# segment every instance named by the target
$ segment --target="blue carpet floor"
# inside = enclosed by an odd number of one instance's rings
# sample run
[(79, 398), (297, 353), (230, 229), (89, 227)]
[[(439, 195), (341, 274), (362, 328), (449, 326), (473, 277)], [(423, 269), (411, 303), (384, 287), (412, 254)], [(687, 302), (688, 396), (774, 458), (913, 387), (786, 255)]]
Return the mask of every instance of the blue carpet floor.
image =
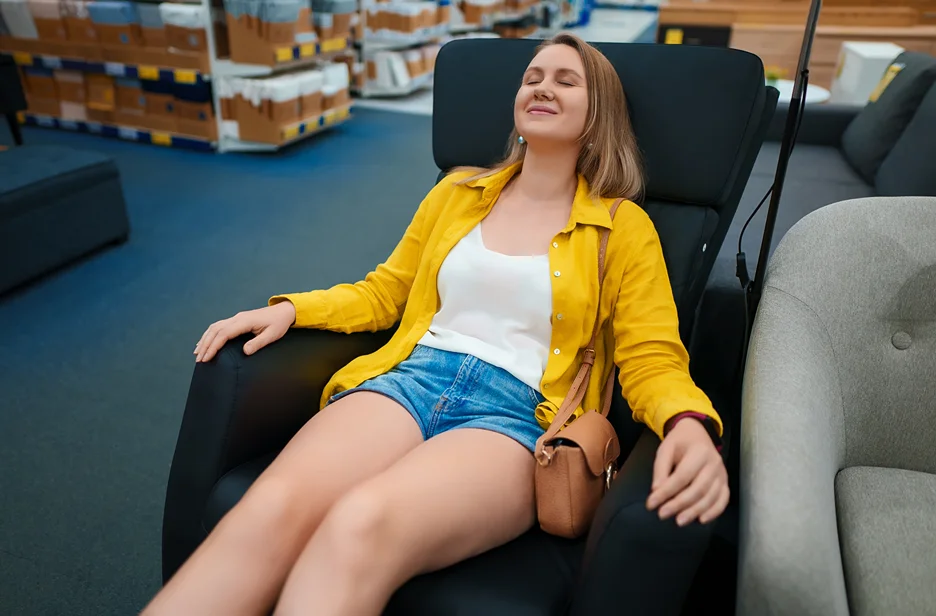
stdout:
[[(107, 153), (116, 159), (121, 173), (132, 229), (127, 244), (99, 252), (0, 299), (0, 469), (0, 616), (100, 616), (136, 613), (160, 587), (160, 536), (164, 490), (193, 365), (191, 350), (207, 325), (241, 310), (262, 306), (273, 293), (318, 288), (359, 278), (390, 253), (437, 174), (431, 155), (431, 118), (362, 110), (349, 123), (275, 155), (217, 155), (182, 151), (43, 129), (24, 130), (27, 144), (52, 143)], [(11, 143), (5, 132), (0, 143)]]

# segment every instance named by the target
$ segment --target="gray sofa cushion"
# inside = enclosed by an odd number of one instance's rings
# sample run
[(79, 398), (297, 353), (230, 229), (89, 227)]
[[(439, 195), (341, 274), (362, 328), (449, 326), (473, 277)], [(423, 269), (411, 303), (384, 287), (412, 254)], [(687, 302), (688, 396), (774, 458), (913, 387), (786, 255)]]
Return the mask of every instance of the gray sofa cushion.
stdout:
[(910, 122), (924, 97), (936, 81), (936, 58), (921, 53), (905, 52), (897, 58), (888, 70), (899, 70), (876, 101), (868, 103), (843, 133), (842, 146), (845, 157), (868, 183), (873, 183), (881, 165)]
[(936, 603), (936, 500), (936, 475), (890, 468), (853, 467), (841, 471), (836, 478), (835, 487), (842, 557), (849, 594), (852, 616), (914, 616), (933, 613)]
[(878, 172), (875, 183), (877, 191), (882, 195), (936, 196), (936, 86), (933, 86), (922, 102), (915, 115), (882, 164)]

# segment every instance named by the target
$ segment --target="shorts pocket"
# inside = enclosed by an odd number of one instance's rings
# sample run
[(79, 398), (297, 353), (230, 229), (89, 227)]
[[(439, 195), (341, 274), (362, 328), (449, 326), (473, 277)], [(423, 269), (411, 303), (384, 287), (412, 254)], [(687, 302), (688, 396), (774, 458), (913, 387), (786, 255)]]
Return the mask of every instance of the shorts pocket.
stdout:
[(524, 385), (528, 393), (529, 399), (530, 399), (531, 409), (535, 409), (538, 405), (544, 401), (545, 399), (538, 391), (531, 387)]

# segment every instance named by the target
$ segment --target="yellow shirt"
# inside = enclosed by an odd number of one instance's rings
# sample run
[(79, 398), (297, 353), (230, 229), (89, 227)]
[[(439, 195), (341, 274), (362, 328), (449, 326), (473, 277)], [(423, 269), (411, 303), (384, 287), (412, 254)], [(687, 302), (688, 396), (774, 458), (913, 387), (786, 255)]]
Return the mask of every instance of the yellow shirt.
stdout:
[[(587, 182), (580, 176), (568, 224), (554, 237), (549, 249), (553, 307), (551, 350), (540, 386), (545, 400), (536, 410), (536, 418), (544, 428), (550, 424), (578, 372), (582, 352), (589, 342), (598, 305), (602, 328), (596, 344), (596, 358), (583, 406), (588, 409), (600, 409), (601, 389), (615, 363), (619, 367), (623, 396), (628, 400), (635, 420), (647, 424), (661, 439), (666, 421), (681, 412), (692, 411), (711, 416), (721, 429), (721, 421), (707, 396), (694, 384), (688, 372), (689, 356), (679, 337), (677, 312), (658, 236), (650, 218), (638, 205), (624, 200), (612, 221), (608, 211), (615, 200), (591, 198)], [(408, 356), (428, 329), (439, 306), (436, 281), (440, 267), (450, 249), (488, 214), (500, 192), (519, 167), (515, 166), (461, 186), (455, 182), (470, 176), (463, 172), (452, 174), (436, 185), (422, 202), (404, 236), (387, 260), (357, 283), (336, 285), (330, 289), (274, 296), (269, 304), (290, 300), (296, 307), (295, 327), (323, 329), (347, 333), (387, 329), (399, 322), (400, 326), (389, 342), (376, 352), (355, 359), (333, 376), (322, 393), (321, 406), (332, 396), (388, 371)], [(598, 299), (597, 252), (601, 228), (611, 228), (603, 289)]]

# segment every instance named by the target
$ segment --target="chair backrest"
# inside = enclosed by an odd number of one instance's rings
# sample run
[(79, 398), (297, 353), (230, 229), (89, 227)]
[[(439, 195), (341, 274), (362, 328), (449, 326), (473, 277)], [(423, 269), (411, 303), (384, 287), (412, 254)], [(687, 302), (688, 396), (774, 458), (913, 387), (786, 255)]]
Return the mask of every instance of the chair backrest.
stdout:
[[(776, 107), (778, 92), (766, 86), (761, 59), (741, 50), (683, 46), (628, 44), (596, 44), (617, 69), (627, 98), (638, 143), (642, 151), (647, 178), (646, 198), (641, 205), (652, 219), (659, 234), (680, 319), (681, 336), (687, 345), (702, 292), (734, 215)], [(527, 39), (467, 39), (446, 43), (437, 56), (434, 87), (433, 148), (435, 163), (443, 173), (459, 165), (488, 166), (502, 159), (513, 124), (513, 103), (524, 72), (540, 42)], [(611, 418), (622, 440), (622, 450), (627, 452), (640, 434), (617, 383)]]
[[(800, 220), (782, 239), (772, 257), (765, 281), (768, 290), (790, 299), (795, 309), (786, 310), (784, 339), (769, 342), (794, 348), (813, 342), (829, 350), (830, 372), (838, 378), (836, 392), (842, 407), (833, 409), (834, 418), (815, 417), (810, 420), (841, 425), (843, 459), (838, 460), (839, 469), (854, 466), (890, 467), (936, 474), (936, 267), (936, 197), (879, 197), (841, 202), (819, 209)], [(800, 313), (808, 315), (814, 325), (809, 330), (796, 331)]]
[[(757, 57), (741, 50), (698, 47), (616, 43), (596, 45), (616, 67), (626, 93), (638, 142), (643, 154), (647, 177), (646, 200), (641, 204), (653, 220), (660, 236), (680, 317), (683, 340), (687, 341), (694, 314), (717, 254), (724, 239), (776, 107), (777, 91), (765, 86), (763, 62)], [(524, 72), (540, 41), (525, 39), (465, 39), (445, 44), (437, 57), (434, 91), (433, 150), (436, 165), (444, 172), (460, 165), (489, 166), (502, 158), (513, 123), (513, 103)]]

